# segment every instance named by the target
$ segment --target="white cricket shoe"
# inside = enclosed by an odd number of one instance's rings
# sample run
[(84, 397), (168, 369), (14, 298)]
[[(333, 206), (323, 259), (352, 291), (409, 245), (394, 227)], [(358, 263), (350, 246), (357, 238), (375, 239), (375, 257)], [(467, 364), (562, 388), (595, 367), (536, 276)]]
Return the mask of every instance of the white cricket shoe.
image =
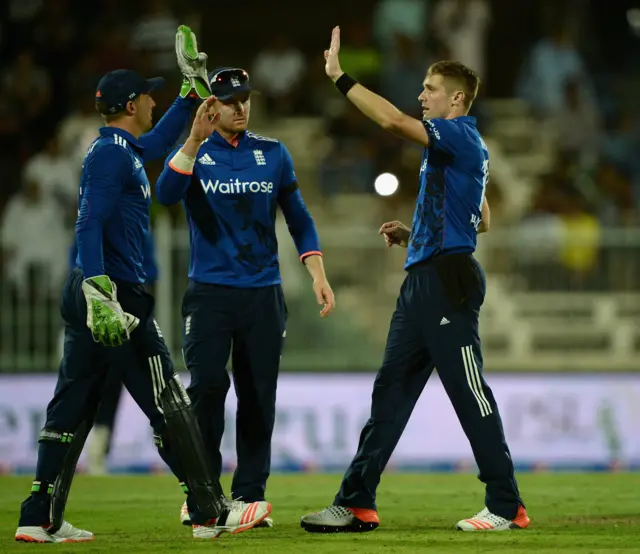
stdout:
[(237, 500), (230, 500), (226, 502), (227, 508), (218, 520), (211, 520), (207, 525), (193, 525), (193, 537), (201, 539), (215, 539), (225, 532), (235, 534), (252, 529), (267, 518), (271, 512), (272, 508), (271, 503), (264, 501), (248, 503)]
[(459, 521), (456, 525), (456, 530), (468, 531), (472, 532), (479, 531), (503, 531), (515, 529), (523, 529), (529, 526), (530, 520), (524, 507), (520, 506), (516, 516), (513, 520), (509, 520), (490, 512), (486, 507), (472, 518)]
[(320, 511), (307, 514), (301, 517), (300, 524), (302, 528), (311, 533), (338, 533), (343, 532), (352, 533), (367, 532), (375, 530), (380, 525), (380, 521), (377, 511), (372, 509), (354, 508), (332, 505)]
[[(186, 501), (182, 505), (180, 512), (180, 522), (182, 525), (191, 526), (191, 521)], [(265, 519), (255, 525), (254, 528), (272, 528), (274, 525), (273, 519), (267, 516)]]
[(15, 536), (15, 540), (19, 542), (44, 543), (68, 543), (85, 542), (94, 540), (94, 536), (91, 532), (77, 528), (65, 521), (58, 532), (53, 534), (49, 533), (46, 529), (40, 526), (26, 526), (18, 527)]

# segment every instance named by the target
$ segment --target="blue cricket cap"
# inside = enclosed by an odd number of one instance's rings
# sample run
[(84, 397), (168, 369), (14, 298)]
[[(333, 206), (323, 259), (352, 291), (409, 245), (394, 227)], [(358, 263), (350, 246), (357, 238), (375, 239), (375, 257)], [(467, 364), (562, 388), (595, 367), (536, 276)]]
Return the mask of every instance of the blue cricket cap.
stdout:
[(105, 74), (100, 80), (97, 87), (95, 95), (96, 102), (100, 102), (104, 105), (102, 113), (106, 115), (115, 114), (124, 110), (128, 102), (133, 100), (141, 94), (148, 94), (153, 91), (161, 88), (164, 84), (164, 79), (160, 77), (145, 79), (134, 71), (123, 69), (118, 69)]
[(210, 72), (208, 76), (212, 94), (222, 101), (228, 100), (236, 94), (252, 91), (253, 89), (249, 80), (249, 76), (245, 69), (229, 67), (219, 67)]

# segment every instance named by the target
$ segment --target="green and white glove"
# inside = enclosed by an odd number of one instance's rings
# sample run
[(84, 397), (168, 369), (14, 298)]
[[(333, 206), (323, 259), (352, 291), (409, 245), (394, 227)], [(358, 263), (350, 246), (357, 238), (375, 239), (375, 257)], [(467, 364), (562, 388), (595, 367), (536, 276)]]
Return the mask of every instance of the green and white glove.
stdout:
[(184, 97), (196, 95), (201, 98), (205, 99), (211, 96), (211, 90), (209, 85), (206, 64), (208, 57), (206, 53), (198, 52), (197, 40), (195, 35), (188, 26), (182, 25), (178, 27), (176, 38), (176, 49), (177, 61), (184, 78), (180, 93), (180, 97)]
[(87, 304), (87, 326), (91, 330), (94, 340), (106, 346), (115, 347), (124, 344), (130, 337), (131, 332), (139, 325), (139, 319), (132, 315), (123, 311), (117, 300), (116, 291), (116, 285), (105, 275), (85, 279), (82, 284), (82, 288)]

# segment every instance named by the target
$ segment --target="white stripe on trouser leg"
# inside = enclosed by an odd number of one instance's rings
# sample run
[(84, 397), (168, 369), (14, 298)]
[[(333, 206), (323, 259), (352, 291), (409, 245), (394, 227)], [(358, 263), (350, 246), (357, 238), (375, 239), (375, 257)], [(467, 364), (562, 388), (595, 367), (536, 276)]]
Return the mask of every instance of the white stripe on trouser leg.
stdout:
[(487, 415), (492, 414), (492, 409), (490, 404), (485, 394), (484, 389), (482, 385), (482, 379), (477, 365), (475, 356), (471, 347), (469, 345), (469, 357), (472, 364), (473, 369), (472, 374), (475, 374), (476, 381), (478, 385), (478, 392), (481, 399), (484, 403), (487, 409)]
[(468, 358), (467, 347), (463, 347), (461, 348), (466, 377), (468, 385), (476, 400), (480, 409), (481, 415), (484, 418), (486, 414), (484, 405), (481, 400), (477, 392), (475, 382), (472, 377), (471, 372), (471, 368), (470, 363)]
[(482, 383), (482, 379), (477, 366), (476, 359), (472, 347), (468, 345), (467, 350), (471, 375), (476, 384), (476, 388), (479, 397), (485, 407), (486, 411), (486, 415), (492, 414), (492, 408), (485, 395), (484, 390)]
[(155, 405), (160, 409), (158, 403), (158, 392), (155, 373), (154, 358), (150, 356), (148, 359), (149, 363), (151, 379), (152, 380), (153, 396)]
[(159, 397), (166, 386), (166, 383), (164, 378), (162, 362), (161, 357), (158, 355), (154, 357), (154, 362), (156, 369), (157, 374), (158, 390), (158, 395)]
[(492, 413), (490, 405), (487, 400), (482, 389), (481, 380), (472, 350), (470, 346), (466, 346), (461, 348), (467, 382), (479, 406), (482, 418)]
[(174, 373), (172, 377), (176, 384), (176, 386), (171, 389), (176, 404), (182, 406), (186, 405), (190, 405), (190, 401), (187, 393), (181, 380), (178, 374)]
[(159, 388), (159, 395), (165, 387), (166, 383), (164, 378), (162, 362), (161, 357), (158, 355), (154, 357), (157, 372)]
[(153, 388), (154, 402), (160, 413), (163, 413), (160, 403), (159, 397), (165, 385), (162, 373), (160, 356), (149, 357), (149, 362), (151, 373)]

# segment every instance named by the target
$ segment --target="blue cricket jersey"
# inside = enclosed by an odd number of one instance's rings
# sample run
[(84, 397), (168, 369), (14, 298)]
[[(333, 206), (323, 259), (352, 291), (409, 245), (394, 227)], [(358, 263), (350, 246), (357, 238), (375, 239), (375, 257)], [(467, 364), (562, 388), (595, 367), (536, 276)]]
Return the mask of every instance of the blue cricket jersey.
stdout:
[[(159, 272), (157, 261), (154, 236), (152, 232), (148, 232), (146, 236), (143, 262), (143, 266), (146, 276), (146, 282), (152, 284), (158, 280)], [(71, 271), (77, 267), (78, 250), (76, 242), (74, 239), (69, 249), (69, 268)]]
[(122, 129), (111, 127), (101, 127), (99, 136), (91, 145), (83, 162), (78, 201), (78, 218), (76, 224), (76, 241), (78, 252), (76, 264), (82, 271), (85, 278), (105, 274), (113, 278), (132, 283), (144, 283), (148, 279), (144, 267), (144, 256), (149, 228), (149, 209), (151, 202), (151, 189), (143, 164), (166, 155), (175, 144), (184, 128), (189, 121), (194, 103), (193, 99), (178, 98), (152, 131), (137, 138)]
[(481, 211), (489, 173), (489, 156), (487, 148), (476, 127), (475, 117), (463, 116), (451, 120), (433, 119), (423, 122), (429, 137), (429, 146), (424, 150), (420, 172), (420, 186), (409, 243), (405, 269), (441, 254), (466, 252), (471, 253), (476, 249), (477, 233), (481, 220)]
[[(169, 205), (183, 201), (190, 229), (191, 252), (189, 278), (195, 282), (216, 284), (242, 288), (262, 287), (281, 283), (275, 225), (278, 205), (282, 211), (302, 261), (310, 255), (321, 255), (319, 240), (315, 225), (298, 188), (292, 158), (282, 142), (246, 131), (232, 144), (216, 132), (202, 143), (192, 173), (187, 175), (172, 167), (170, 162), (175, 152), (168, 157), (165, 167), (156, 184), (155, 191), (159, 202)], [(193, 210), (203, 208), (199, 203), (206, 203), (204, 214), (198, 219)], [(209, 231), (203, 234), (202, 223), (204, 217)]]

